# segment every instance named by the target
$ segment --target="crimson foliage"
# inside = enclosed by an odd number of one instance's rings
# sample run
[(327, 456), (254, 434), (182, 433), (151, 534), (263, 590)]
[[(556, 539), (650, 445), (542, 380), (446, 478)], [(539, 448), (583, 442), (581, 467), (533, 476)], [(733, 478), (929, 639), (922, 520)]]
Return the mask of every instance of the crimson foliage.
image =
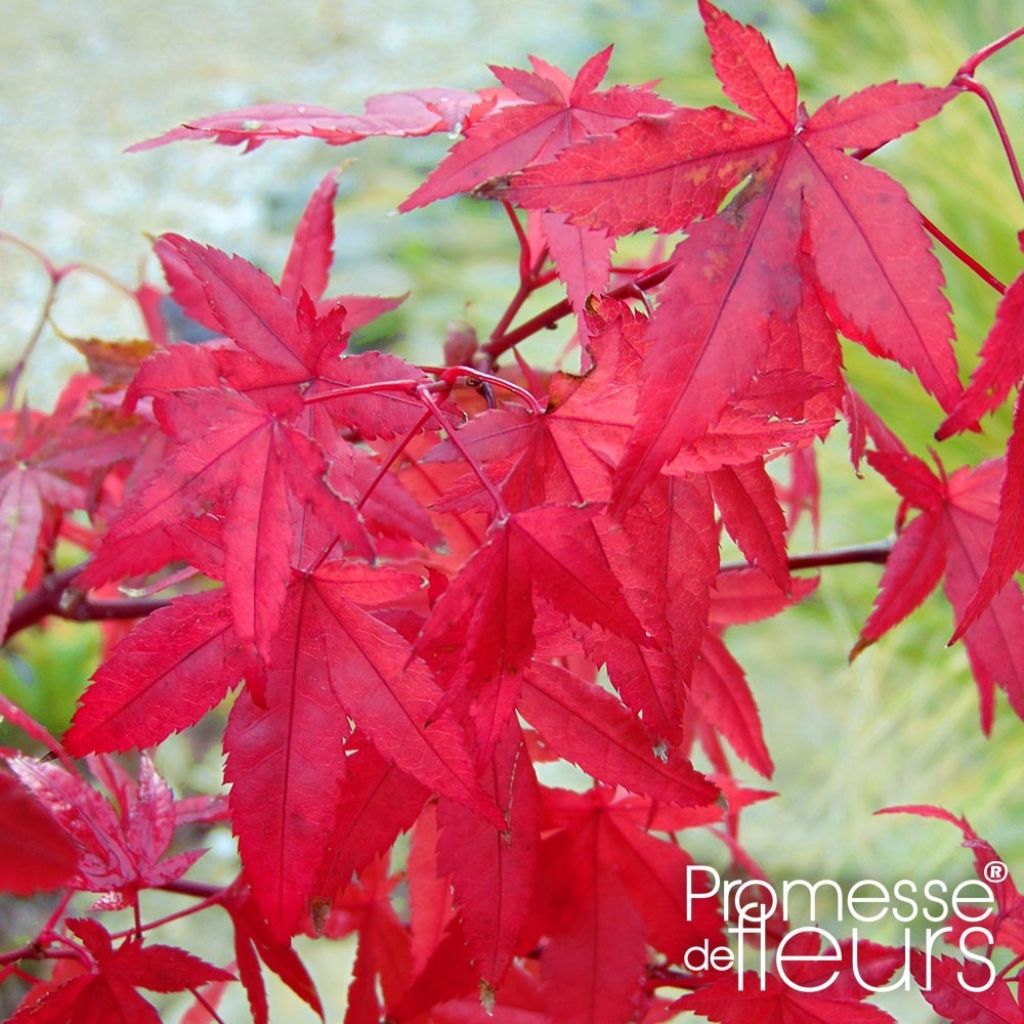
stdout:
[[(401, 300), (325, 293), (332, 259), (335, 171), (310, 197), (279, 282), (244, 260), (171, 233), (154, 243), (168, 286), (135, 291), (151, 337), (127, 349), (85, 342), (91, 373), (72, 380), (52, 414), (8, 407), (2, 418), (0, 618), (8, 637), (48, 616), (138, 622), (108, 634), (109, 650), (60, 743), (9, 702), (3, 713), (52, 753), (43, 759), (7, 751), (0, 779), (0, 888), (22, 896), (45, 889), (100, 894), (92, 918), (67, 917), (65, 898), (32, 943), (0, 956), (0, 981), (31, 960), (52, 960), (53, 974), (32, 984), (12, 1023), (160, 1019), (139, 989), (197, 994), (189, 1020), (210, 1019), (227, 982), (244, 984), (255, 1022), (269, 1020), (262, 971), (273, 971), (319, 1014), (320, 999), (290, 940), (298, 934), (359, 939), (345, 1022), (657, 1022), (688, 1009), (713, 1021), (890, 1021), (867, 997), (904, 963), (937, 1013), (955, 1022), (1024, 1021), (1017, 977), (1007, 971), (978, 992), (956, 958), (846, 942), (832, 977), (805, 966), (800, 990), (784, 983), (781, 963), (755, 987), (734, 970), (683, 965), (688, 949), (725, 943), (728, 906), (688, 907), (686, 830), (705, 830), (725, 844), (734, 877), (761, 878), (738, 836), (743, 809), (772, 795), (737, 782), (727, 749), (765, 778), (774, 770), (752, 693), (722, 634), (728, 627), (781, 613), (816, 587), (795, 569), (861, 559), (887, 562), (856, 651), (898, 625), (942, 580), (976, 677), (986, 731), (999, 687), (1024, 718), (1024, 604), (1013, 575), (1024, 559), (1024, 404), (1005, 457), (948, 475), (916, 458), (855, 392), (844, 374), (839, 333), (911, 372), (942, 409), (938, 437), (975, 427), (1024, 378), (1024, 276), (1006, 288), (921, 217), (902, 186), (866, 159), (972, 90), (976, 68), (1021, 30), (970, 58), (947, 87), (887, 82), (807, 112), (793, 77), (758, 31), (699, 0), (715, 72), (736, 110), (680, 108), (647, 86), (602, 88), (610, 48), (570, 75), (534, 57), (529, 70), (493, 67), (499, 86), (473, 93), (435, 88), (374, 97), (356, 117), (309, 106), (268, 105), (202, 118), (134, 148), (196, 138), (254, 149), (267, 140), (311, 136), (337, 146), (373, 136), (461, 135), (403, 211), (466, 192), (504, 205), (520, 247), (520, 287), (488, 342), (453, 338), (441, 366), (415, 366), (391, 353), (351, 350), (349, 336)], [(816, 505), (815, 447), (841, 419), (848, 423), (854, 467), (866, 458), (900, 497), (894, 544), (794, 560), (787, 539), (802, 508)], [(145, 754), (130, 772), (111, 754), (151, 747), (196, 723), (235, 690), (223, 739), (230, 796), (176, 800)], [(971, 384), (961, 386), (951, 343), (953, 331), (934, 235), (1004, 294)], [(188, 914), (219, 907), (237, 938), (228, 970), (151, 940), (138, 895), (151, 887), (181, 894)], [(177, 827), (227, 820), (238, 840), (242, 872), (224, 889), (185, 878), (200, 849), (169, 854)], [(527, 365), (515, 344), (568, 315), (577, 318), (576, 372)], [(997, 949), (1024, 956), (1024, 900), (1006, 878), (989, 921)], [(669, 254), (632, 267), (613, 263), (617, 238), (647, 228), (682, 237)], [(594, 780), (585, 793), (540, 784), (537, 764), (570, 760)], [(996, 854), (963, 820), (933, 807), (913, 809), (959, 827), (986, 879)], [(179, 339), (160, 313), (167, 296), (213, 337), (195, 345)], [(525, 299), (556, 281), (566, 298), (514, 328)], [(133, 907), (137, 926), (112, 936), (98, 912)], [(61, 539), (89, 553), (73, 570), (51, 571)], [(748, 561), (719, 563), (724, 530)], [(786, 488), (765, 467), (781, 459), (793, 470)], [(788, 921), (772, 919), (770, 943), (784, 942)], [(143, 597), (116, 599), (109, 588), (126, 582)], [(790, 944), (813, 961), (818, 937)], [(54, 290), (70, 268), (49, 267)], [(690, 764), (699, 746), (710, 774)]]

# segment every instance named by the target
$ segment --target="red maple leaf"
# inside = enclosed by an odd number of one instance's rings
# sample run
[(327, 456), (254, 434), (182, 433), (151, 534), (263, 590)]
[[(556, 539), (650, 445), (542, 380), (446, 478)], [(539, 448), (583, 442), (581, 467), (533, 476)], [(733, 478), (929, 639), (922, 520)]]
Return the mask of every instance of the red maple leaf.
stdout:
[[(907, 451), (868, 452), (868, 460), (899, 493), (906, 507), (921, 509), (921, 514), (901, 531), (884, 570), (875, 604), (851, 655), (873, 643), (912, 612), (941, 581), (958, 618), (962, 621), (983, 577), (997, 521), (999, 488), (1005, 469), (1004, 460), (992, 460), (972, 469), (964, 467), (947, 478), (939, 463), (940, 476)], [(982, 728), (988, 733), (993, 721), (995, 685), (1003, 687), (1015, 712), (1024, 718), (1024, 600), (1017, 584), (1010, 580), (962, 634), (979, 693)]]
[[(374, 136), (421, 136), (443, 131), (455, 131), (464, 126), (481, 103), (481, 97), (476, 93), (453, 89), (429, 88), (373, 96), (366, 101), (364, 115), (351, 115), (316, 106), (297, 104), (266, 104), (228, 111), (193, 120), (158, 137), (137, 143), (128, 152), (137, 152), (178, 141), (209, 139), (223, 145), (245, 145), (247, 153), (269, 140), (313, 136), (331, 145), (343, 145)], [(488, 109), (493, 101), (483, 100), (483, 109)]]
[(23, 755), (8, 755), (5, 761), (21, 782), (54, 817), (77, 850), (76, 875), (68, 882), (69, 888), (106, 894), (100, 904), (110, 910), (129, 906), (138, 888), (167, 884), (182, 876), (204, 851), (192, 851), (165, 857), (177, 826), (174, 795), (146, 756), (141, 759), (138, 783), (131, 780), (112, 762), (99, 757), (91, 763), (117, 803), (117, 808), (78, 775), (59, 763), (43, 762)]
[[(802, 275), (823, 294), (830, 318), (851, 338), (913, 370), (947, 410), (953, 408), (961, 392), (950, 342), (953, 335), (941, 272), (919, 218), (899, 184), (846, 154), (845, 150), (877, 146), (908, 132), (940, 110), (958, 90), (889, 83), (826, 104), (812, 117), (798, 104), (795, 79), (777, 60), (763, 36), (700, 0), (716, 71), (726, 92), (749, 117), (716, 108), (681, 109), (662, 117), (640, 117), (613, 137), (566, 148), (554, 161), (525, 171), (497, 191), (526, 207), (565, 212), (573, 223), (624, 234), (650, 225), (667, 232), (687, 225), (690, 237), (680, 245), (652, 328), (653, 344), (638, 408), (639, 420), (617, 485), (620, 499), (632, 498), (684, 444), (700, 438), (757, 371), (768, 344), (771, 315), (792, 320), (802, 300), (800, 247), (810, 251)], [(724, 214), (714, 217), (720, 201), (749, 175), (750, 181)]]

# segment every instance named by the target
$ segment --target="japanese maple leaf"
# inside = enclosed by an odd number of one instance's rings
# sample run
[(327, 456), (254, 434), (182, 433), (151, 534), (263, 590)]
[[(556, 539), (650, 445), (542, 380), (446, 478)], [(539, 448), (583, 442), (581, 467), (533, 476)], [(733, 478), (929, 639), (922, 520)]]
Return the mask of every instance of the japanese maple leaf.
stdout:
[(1005, 457), (1006, 470), (1001, 484), (998, 511), (986, 566), (978, 582), (976, 590), (964, 609), (958, 610), (959, 620), (953, 639), (964, 634), (980, 617), (1007, 585), (1024, 560), (1024, 434), (1024, 395), (1018, 395), (1013, 418), (1013, 427)]
[[(921, 509), (921, 514), (902, 530), (887, 561), (874, 607), (853, 650), (854, 655), (907, 617), (943, 579), (944, 588), (958, 618), (963, 617), (984, 573), (997, 520), (999, 488), (1005, 469), (1003, 460), (992, 460), (972, 469), (962, 468), (948, 478), (937, 476), (923, 461), (901, 451), (868, 453), (868, 461), (891, 483), (907, 506)], [(979, 692), (982, 728), (989, 732), (994, 714), (994, 689), (997, 684), (1004, 689), (1015, 712), (1024, 717), (1024, 598), (1016, 583), (1010, 580), (962, 634)]]
[(141, 758), (138, 784), (120, 777), (100, 758), (94, 764), (98, 772), (107, 774), (119, 805), (117, 809), (79, 776), (57, 762), (43, 762), (21, 755), (6, 757), (8, 765), (21, 782), (56, 819), (78, 852), (76, 873), (67, 885), (74, 889), (106, 894), (101, 902), (108, 909), (123, 909), (139, 887), (164, 885), (179, 878), (204, 851), (192, 851), (165, 858), (176, 827), (175, 802), (170, 787), (156, 772), (148, 757)]
[[(132, 385), (131, 395), (179, 394), (194, 388), (229, 386), (285, 420), (310, 432), (311, 409), (303, 403), (319, 392), (327, 390), (337, 396), (319, 404), (338, 424), (356, 429), (363, 440), (403, 433), (422, 416), (423, 408), (412, 396), (401, 391), (367, 392), (366, 386), (380, 380), (426, 380), (425, 373), (393, 355), (370, 351), (344, 358), (351, 330), (394, 305), (398, 300), (345, 296), (317, 303), (315, 299), (325, 285), (333, 232), (328, 230), (334, 179), (329, 175), (311, 200), (299, 228), (280, 287), (245, 259), (170, 233), (158, 239), (157, 250), (183, 304), (192, 316), (207, 324), (231, 342), (209, 346), (173, 345), (145, 363)], [(357, 387), (352, 398), (343, 397), (347, 386)]]
[[(950, 344), (953, 334), (940, 268), (918, 216), (901, 187), (881, 172), (847, 156), (845, 150), (878, 146), (909, 131), (938, 112), (957, 90), (888, 83), (827, 104), (811, 117), (798, 104), (793, 72), (779, 64), (764, 37), (700, 0), (715, 67), (726, 92), (749, 117), (712, 107), (638, 119), (612, 137), (567, 148), (553, 162), (529, 169), (498, 192), (527, 207), (568, 213), (570, 222), (623, 234), (649, 225), (668, 232), (688, 225), (692, 233), (675, 254), (678, 264), (666, 285), (631, 451), (621, 472), (620, 496), (632, 496), (686, 442), (701, 436), (755, 371), (767, 344), (766, 324), (772, 314), (789, 319), (800, 302), (802, 275), (823, 293), (830, 318), (848, 335), (915, 372), (944, 408), (952, 409), (961, 391)], [(750, 183), (722, 217), (712, 217), (722, 199), (749, 175)], [(802, 270), (801, 248), (807, 247), (810, 259)]]
[(710, 803), (719, 795), (716, 787), (697, 771), (677, 749), (666, 748), (612, 695), (559, 666), (533, 663), (522, 683), (522, 695), (518, 706), (521, 713), (544, 737), (550, 747), (565, 759), (576, 763), (589, 774), (611, 785), (621, 785), (632, 792), (649, 794), (661, 800), (684, 807)]
[(482, 760), (486, 760), (514, 708), (523, 671), (534, 653), (537, 598), (542, 597), (564, 616), (571, 616), (585, 625), (597, 623), (614, 632), (643, 641), (643, 629), (626, 602), (589, 524), (597, 508), (544, 505), (510, 515), (493, 523), (486, 541), (460, 571), (437, 601), (415, 648), (434, 663), (459, 655), (451, 674), (453, 682), (477, 698), (476, 719)]
[(174, 599), (169, 606), (153, 612), (126, 635), (92, 677), (92, 684), (83, 696), (64, 741), (71, 754), (99, 753), (155, 746), (174, 733), (194, 724), (239, 682), (251, 657), (235, 635), (227, 592), (220, 589)]
[(345, 744), (346, 753), (345, 778), (334, 814), (334, 829), (324, 844), (324, 853), (310, 900), (311, 911), (314, 927), (318, 927), (336, 900), (351, 882), (353, 875), (361, 872), (373, 859), (388, 850), (400, 834), (413, 824), (429, 795), (429, 790), (384, 757), (368, 742), (360, 743), (355, 733)]
[[(611, 53), (610, 46), (588, 60), (573, 79), (536, 57), (530, 57), (534, 72), (491, 66), (495, 76), (521, 101), (503, 106), (475, 123), (427, 180), (399, 208), (407, 211), (445, 197), (470, 190), (489, 179), (552, 159), (563, 147), (595, 135), (611, 133), (642, 114), (663, 114), (672, 108), (647, 88), (616, 87), (601, 92), (596, 89), (606, 73)], [(608, 281), (614, 240), (602, 229), (583, 229), (569, 223), (561, 213), (544, 213), (540, 219), (540, 232), (560, 277), (565, 282), (574, 310), (581, 314), (588, 295), (601, 291)]]
[[(321, 931), (333, 939), (354, 933), (358, 934), (358, 949), (347, 1000), (346, 1024), (371, 1024), (385, 1016), (400, 1021), (390, 1011), (407, 990), (413, 977), (413, 965), (409, 931), (401, 922), (391, 904), (390, 896), (400, 877), (390, 873), (387, 856), (376, 859), (351, 882), (337, 900)], [(382, 1013), (381, 997), (390, 1010), (387, 1014)]]
[(772, 777), (774, 766), (765, 741), (759, 711), (744, 670), (725, 644), (721, 634), (727, 627), (758, 621), (777, 614), (811, 594), (817, 585), (817, 579), (792, 578), (787, 594), (758, 569), (720, 571), (712, 588), (707, 627), (703, 634), (686, 705), (688, 734), (701, 742), (718, 771), (727, 771), (716, 740), (710, 741), (708, 729), (725, 740), (738, 756), (767, 778)]
[[(712, 981), (678, 1000), (674, 1009), (691, 1011), (719, 1024), (808, 1024), (820, 1021), (835, 1021), (844, 1024), (895, 1024), (894, 1017), (863, 1000), (873, 991), (861, 985), (861, 980), (876, 987), (884, 984), (902, 961), (901, 951), (862, 940), (857, 942), (857, 965), (859, 973), (855, 975), (851, 940), (845, 940), (840, 946), (840, 959), (820, 962), (785, 962), (785, 976), (780, 978), (778, 962), (773, 973), (744, 972), (742, 980), (736, 975)], [(822, 941), (814, 929), (792, 933), (783, 950), (786, 955), (799, 958), (816, 957)], [(786, 982), (786, 978), (806, 988), (821, 986), (818, 991), (801, 991)], [(833, 956), (830, 948), (822, 956)]]
[(66, 924), (87, 949), (92, 962), (90, 968), (65, 980), (42, 983), (33, 988), (19, 1010), (7, 1020), (16, 1024), (63, 1024), (71, 1020), (90, 1024), (114, 1020), (125, 1024), (159, 1024), (160, 1017), (155, 1008), (135, 990), (141, 988), (159, 992), (175, 992), (193, 990), (210, 982), (234, 980), (233, 975), (209, 964), (182, 949), (160, 944), (143, 944), (140, 940), (127, 939), (115, 949), (110, 934), (97, 922), (86, 919), (71, 919)]
[[(364, 115), (343, 114), (326, 108), (299, 104), (266, 104), (233, 110), (193, 120), (160, 136), (132, 145), (128, 152), (138, 152), (178, 141), (209, 139), (223, 145), (245, 145), (247, 153), (269, 140), (312, 136), (331, 145), (343, 145), (373, 136), (421, 136), (443, 131), (449, 132), (461, 129), (481, 100), (480, 94), (455, 89), (428, 88), (373, 96), (366, 100)], [(491, 104), (485, 100), (484, 110)]]
[(312, 893), (327, 841), (335, 833), (347, 758), (344, 743), (351, 719), (382, 754), (418, 782), (463, 804), (485, 817), (492, 829), (504, 829), (504, 819), (479, 786), (462, 731), (452, 715), (435, 713), (443, 692), (424, 663), (413, 659), (410, 645), (401, 635), (367, 610), (418, 588), (418, 577), (329, 561), (307, 572), (293, 572), (270, 652), (264, 698), (259, 705), (246, 693), (233, 706), (225, 736), (226, 778), (232, 785), (231, 805), (242, 858), (256, 899), (276, 937), (293, 933)]
[(683, 903), (688, 855), (675, 844), (649, 835), (633, 817), (631, 804), (610, 788), (601, 786), (583, 794), (551, 789), (544, 791), (546, 835), (541, 849), (540, 888), (535, 927), (549, 935), (540, 952), (545, 1001), (551, 1018), (560, 1021), (619, 1021), (630, 1019), (641, 996), (649, 945), (673, 958), (694, 943), (721, 941), (721, 916), (716, 908), (701, 909), (688, 921)]
[(267, 967), (324, 1021), (324, 1012), (316, 988), (303, 963), (288, 941), (277, 938), (272, 934), (253, 897), (251, 888), (243, 876), (226, 890), (223, 900), (224, 909), (229, 913), (234, 930), (234, 946), (238, 977), (246, 991), (254, 1024), (269, 1024), (269, 1009), (261, 962)]
[(159, 409), (164, 429), (176, 443), (166, 464), (129, 498), (107, 536), (104, 547), (84, 577), (91, 585), (104, 577), (104, 569), (123, 549), (138, 545), (138, 538), (169, 523), (186, 523), (211, 510), (223, 515), (226, 579), (238, 640), (254, 642), (265, 659), (284, 598), (293, 538), (293, 504), (310, 505), (343, 536), (359, 540), (360, 531), (351, 506), (341, 501), (324, 483), (326, 464), (321, 450), (306, 436), (282, 422), (275, 414), (237, 393), (192, 389), (163, 403)]
[[(554, 837), (547, 839), (541, 854), (541, 872), (549, 891), (544, 893), (549, 915), (555, 916), (548, 923), (549, 938), (541, 953), (545, 1003), (552, 1020), (597, 1024), (616, 1024), (631, 1017), (647, 963), (646, 932), (643, 916), (608, 855), (602, 856), (603, 836), (607, 826), (597, 795), (586, 794), (572, 801), (583, 805)], [(598, 805), (588, 815), (586, 804)]]
[[(1024, 381), (1024, 362), (1020, 340), (1024, 326), (1024, 273), (1007, 288), (996, 310), (995, 321), (982, 346), (981, 360), (961, 401), (935, 434), (940, 439), (974, 426), (981, 417), (1001, 405), (1012, 387)], [(1018, 396), (1007, 454), (1007, 469), (1000, 498), (1000, 508), (987, 567), (976, 592), (958, 624), (957, 636), (968, 628), (1024, 561), (1024, 518), (1020, 515), (1024, 502), (1024, 400)], [(1024, 232), (1020, 239), (1024, 246)]]
[[(324, 297), (334, 256), (334, 206), (339, 171), (328, 172), (311, 195), (295, 230), (291, 247), (280, 278), (279, 291), (285, 301), (297, 308), (303, 293), (316, 303), (322, 314), (339, 304), (344, 305), (344, 343), (351, 332), (400, 304), (403, 299), (356, 295), (343, 295), (328, 299)], [(230, 315), (229, 298), (218, 290), (213, 276), (220, 269), (227, 285), (232, 285), (242, 294), (259, 290), (260, 280), (251, 285), (243, 280), (231, 281), (232, 274), (222, 262), (220, 268), (205, 265), (202, 250), (196, 251), (183, 246), (178, 236), (167, 235), (157, 239), (153, 249), (160, 261), (173, 298), (187, 315), (217, 336), (231, 332), (234, 322)], [(274, 306), (274, 300), (264, 296), (261, 304)], [(235, 276), (241, 278), (242, 271), (235, 262)], [(282, 332), (286, 339), (290, 332), (286, 329)], [(266, 319), (273, 323), (273, 314)]]
[(522, 101), (504, 106), (466, 128), (466, 138), (455, 145), (431, 176), (402, 203), (400, 210), (407, 211), (459, 192), (468, 191), (490, 179), (550, 158), (564, 146), (586, 136), (610, 133), (634, 120), (640, 113), (655, 114), (668, 112), (672, 106), (646, 88), (617, 87), (601, 92), (595, 91), (606, 73), (611, 53), (611, 46), (588, 59), (574, 79), (538, 58), (530, 57), (534, 72), (491, 66), (498, 81)]
[(541, 794), (519, 724), (513, 719), (507, 723), (490, 762), (483, 769), (482, 784), (509, 821), (508, 835), (498, 835), (485, 821), (460, 804), (443, 799), (438, 807), (437, 865), (441, 872), (451, 875), (455, 904), (459, 909), (466, 939), (476, 971), (491, 989), (497, 989), (505, 976), (533, 901), (541, 825)]
[[(979, 364), (973, 373), (968, 387), (961, 400), (935, 434), (941, 440), (975, 425), (985, 415), (1001, 405), (1011, 389), (1024, 379), (1024, 353), (1019, 341), (1024, 330), (1024, 272), (1007, 287), (996, 309), (994, 323), (982, 344)], [(1024, 231), (1019, 238), (1024, 247)]]

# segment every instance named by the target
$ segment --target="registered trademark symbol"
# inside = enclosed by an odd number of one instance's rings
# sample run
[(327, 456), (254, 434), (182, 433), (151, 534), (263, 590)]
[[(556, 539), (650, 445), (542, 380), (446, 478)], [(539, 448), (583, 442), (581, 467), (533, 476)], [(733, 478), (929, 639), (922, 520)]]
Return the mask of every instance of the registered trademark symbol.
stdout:
[(985, 864), (983, 871), (985, 881), (992, 883), (999, 883), (1005, 880), (1009, 874), (1008, 869), (1004, 862), (996, 860)]

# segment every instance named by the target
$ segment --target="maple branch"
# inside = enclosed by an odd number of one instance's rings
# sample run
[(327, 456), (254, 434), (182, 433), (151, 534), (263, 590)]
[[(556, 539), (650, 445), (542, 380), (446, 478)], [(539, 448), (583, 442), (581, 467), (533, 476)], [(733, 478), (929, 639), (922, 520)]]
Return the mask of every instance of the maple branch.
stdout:
[[(572, 307), (569, 299), (564, 299), (538, 314), (517, 328), (498, 338), (493, 337), (481, 350), (493, 361), (522, 341), (544, 329), (551, 329), (562, 319), (572, 313)], [(653, 288), (664, 281), (670, 274), (675, 264), (669, 261), (651, 267), (628, 283), (605, 293), (611, 298), (624, 299), (637, 295), (637, 289), (646, 290)]]
[[(484, 352), (490, 356), (490, 347), (500, 343), (516, 315), (533, 292), (554, 278), (547, 274), (543, 280), (538, 276), (548, 253), (548, 249), (545, 245), (531, 267), (528, 262), (528, 249), (521, 249), (519, 285), (508, 306), (491, 333), (488, 345), (484, 346)], [(521, 239), (525, 239), (518, 221), (509, 204), (505, 201), (504, 205), (519, 228), (517, 234)]]
[(141, 618), (171, 603), (166, 599), (92, 599), (85, 595), (76, 600), (70, 600), (74, 580), (84, 568), (84, 563), (45, 577), (36, 589), (25, 595), (13, 607), (3, 642), (7, 642), (19, 632), (38, 623), (47, 616), (54, 615), (72, 621), (108, 621)]
[[(894, 543), (890, 539), (872, 543), (790, 556), (786, 559), (790, 570), (817, 568), (840, 565), (855, 564), (886, 564)], [(724, 572), (746, 570), (755, 566), (748, 562), (724, 563), (719, 570)]]
[(73, 949), (52, 949), (35, 940), (0, 955), (0, 966), (5, 966), (17, 963), (22, 960), (73, 959), (82, 960), (82, 955)]
[(969, 74), (961, 74), (954, 79), (953, 84), (958, 85), (982, 99), (987, 109), (999, 136), (1002, 147), (1009, 163), (1012, 175), (1019, 194), (1024, 201), (1024, 178), (1011, 141), (997, 105), (989, 89), (984, 85), (976, 80)]
[(201, 899), (196, 903), (152, 921), (117, 932), (111, 933), (111, 938), (116, 940), (130, 935), (143, 933), (160, 927), (214, 906), (218, 906), (222, 904), (227, 888), (218, 888), (211, 894)]
[(163, 891), (176, 894), (193, 896), (205, 899), (215, 896), (222, 897), (229, 887), (218, 886), (212, 884), (186, 880), (179, 880), (153, 887)]

